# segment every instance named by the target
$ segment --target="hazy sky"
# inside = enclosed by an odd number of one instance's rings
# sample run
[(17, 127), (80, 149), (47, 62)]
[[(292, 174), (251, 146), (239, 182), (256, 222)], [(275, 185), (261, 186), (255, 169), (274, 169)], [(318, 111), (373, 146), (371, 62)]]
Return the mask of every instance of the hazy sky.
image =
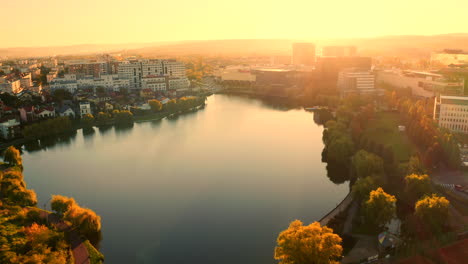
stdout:
[(98, 0), (0, 0), (0, 7), (3, 27), (0, 36), (0, 47), (65, 45), (97, 43), (101, 44), (147, 42), (182, 40), (266, 38), (308, 39), (334, 37), (363, 37), (389, 35), (416, 34), (423, 35), (468, 32), (468, 19), (465, 19), (468, 8), (468, 0), (323, 0), (290, 0), (284, 1), (270, 0)]

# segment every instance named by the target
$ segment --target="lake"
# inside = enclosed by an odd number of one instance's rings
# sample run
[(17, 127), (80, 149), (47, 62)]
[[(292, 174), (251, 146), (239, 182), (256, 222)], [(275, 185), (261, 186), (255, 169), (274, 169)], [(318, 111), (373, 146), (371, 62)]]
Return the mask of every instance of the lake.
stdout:
[(155, 122), (136, 123), (132, 128), (121, 130), (112, 128), (84, 134), (80, 131), (68, 140), (34, 151), (24, 150), (23, 157), (25, 179), (28, 187), (36, 191), (41, 209), (54, 193), (74, 197), (80, 205), (91, 208), (102, 217), (102, 240), (100, 244), (107, 263), (214, 263), (244, 263), (249, 264), (276, 263), (273, 254), (278, 233), (288, 227), (290, 220), (299, 219), (308, 224), (319, 219), (336, 206), (348, 193), (348, 183), (334, 184), (327, 176), (326, 164), (321, 161), (323, 127), (314, 123), (313, 114), (303, 110), (274, 107), (259, 100), (225, 95), (208, 96), (206, 108), (171, 120), (167, 119)]

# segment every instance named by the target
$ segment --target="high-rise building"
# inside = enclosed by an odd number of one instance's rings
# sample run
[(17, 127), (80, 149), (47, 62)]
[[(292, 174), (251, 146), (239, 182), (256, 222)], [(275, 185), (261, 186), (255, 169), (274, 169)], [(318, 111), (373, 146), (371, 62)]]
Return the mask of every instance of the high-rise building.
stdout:
[(337, 85), (339, 90), (344, 94), (368, 94), (376, 92), (375, 85), (375, 76), (373, 72), (369, 70), (351, 69), (345, 69), (339, 73), (338, 81)]
[(315, 45), (312, 43), (294, 43), (293, 46), (293, 56), (292, 61), (294, 65), (300, 65), (311, 66), (315, 64)]
[(322, 47), (322, 56), (327, 57), (333, 56), (336, 57), (355, 56), (356, 54), (356, 47), (354, 46), (326, 46)]

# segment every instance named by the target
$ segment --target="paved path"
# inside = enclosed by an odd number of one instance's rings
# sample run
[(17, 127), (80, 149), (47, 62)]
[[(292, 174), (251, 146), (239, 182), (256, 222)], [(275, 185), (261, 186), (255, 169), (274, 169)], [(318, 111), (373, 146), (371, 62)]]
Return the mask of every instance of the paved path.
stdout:
[(353, 200), (353, 197), (351, 191), (343, 200), (340, 204), (339, 204), (331, 211), (326, 215), (319, 221), (321, 226), (327, 225), (330, 220), (332, 219), (341, 212), (345, 210), (350, 205)]
[(359, 206), (358, 201), (354, 200), (351, 205), (350, 209), (348, 211), (345, 223), (344, 222), (343, 233), (346, 234), (351, 234), (352, 232), (352, 227), (353, 221), (358, 211)]
[(70, 244), (72, 249), (73, 256), (76, 264), (90, 264), (90, 259), (89, 254), (87, 248), (84, 244), (85, 241), (81, 238), (77, 231), (67, 224), (57, 216), (53, 214), (41, 210), (41, 217), (47, 219), (48, 222), (53, 224), (61, 231), (69, 233)]

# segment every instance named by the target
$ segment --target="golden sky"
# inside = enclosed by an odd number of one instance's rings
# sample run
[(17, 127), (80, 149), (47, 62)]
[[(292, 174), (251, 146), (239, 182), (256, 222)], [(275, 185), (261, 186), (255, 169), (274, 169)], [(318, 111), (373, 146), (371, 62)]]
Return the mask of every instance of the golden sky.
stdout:
[(424, 35), (468, 32), (468, 20), (466, 16), (468, 8), (468, 0), (289, 0), (285, 1), (269, 0), (103, 0), (0, 0), (0, 7), (2, 22), (2, 32), (0, 36), (0, 47), (69, 45), (80, 44), (104, 44), (213, 39), (289, 38), (306, 40), (317, 38), (366, 37), (389, 35), (406, 35), (411, 34)]

